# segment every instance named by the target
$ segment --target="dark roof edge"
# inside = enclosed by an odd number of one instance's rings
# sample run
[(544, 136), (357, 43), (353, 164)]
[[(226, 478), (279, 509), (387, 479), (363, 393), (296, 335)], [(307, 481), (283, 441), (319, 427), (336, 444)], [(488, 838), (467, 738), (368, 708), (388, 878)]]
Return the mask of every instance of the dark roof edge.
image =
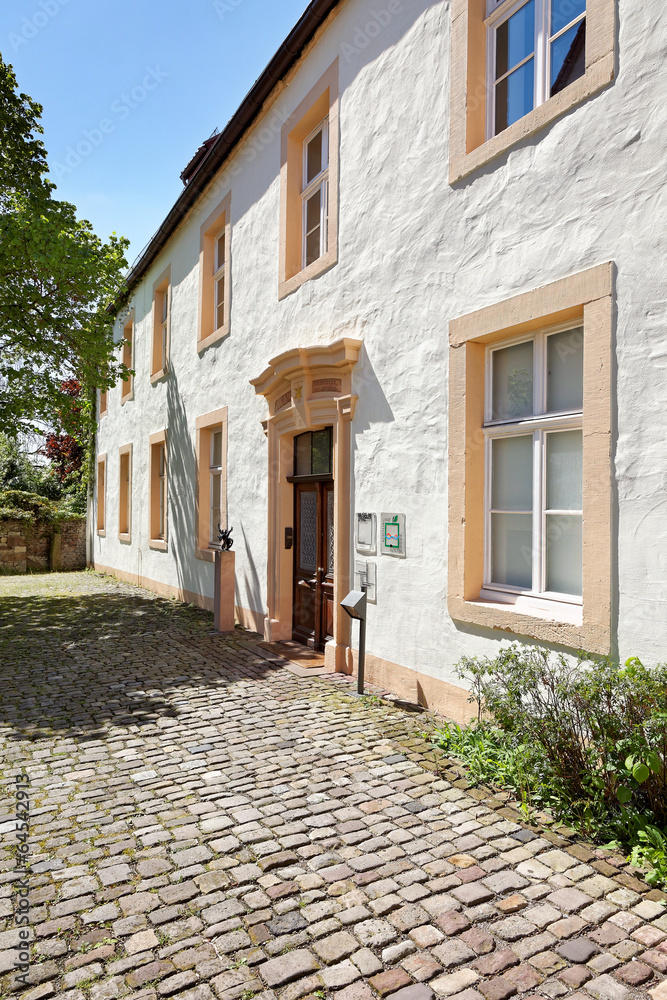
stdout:
[(305, 12), (280, 47), (204, 158), (196, 173), (180, 195), (157, 231), (132, 266), (126, 278), (127, 292), (131, 290), (148, 270), (184, 217), (197, 200), (236, 145), (255, 120), (264, 104), (276, 85), (294, 65), (310, 40), (332, 10), (342, 0), (312, 0)]

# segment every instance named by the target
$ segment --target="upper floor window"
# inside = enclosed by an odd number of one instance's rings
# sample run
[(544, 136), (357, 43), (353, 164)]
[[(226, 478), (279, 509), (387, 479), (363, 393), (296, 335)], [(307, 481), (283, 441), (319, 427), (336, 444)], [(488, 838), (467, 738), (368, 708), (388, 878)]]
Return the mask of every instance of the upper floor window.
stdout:
[(338, 262), (337, 222), (338, 218), (338, 63), (336, 59), (289, 117), (281, 130), (279, 299), (297, 290), (306, 281), (319, 276)]
[(303, 188), (302, 192), (303, 214), (303, 267), (306, 267), (324, 254), (328, 246), (328, 200), (329, 182), (328, 117), (304, 140), (303, 157)]
[(531, 0), (527, 2), (487, 0), (490, 81), (487, 117), (490, 135), (496, 135), (585, 74), (586, 0)]
[(579, 327), (541, 332), (526, 340), (487, 349), (487, 382), (484, 433), (486, 440), (486, 535), (483, 597), (499, 600), (498, 590), (508, 595), (529, 595), (565, 601), (582, 601), (583, 377), (583, 329)]
[(231, 208), (231, 191), (214, 209), (200, 226), (200, 287), (199, 318), (197, 336), (197, 350), (201, 351), (220, 341), (229, 333), (230, 319)]
[[(133, 369), (134, 341), (134, 316), (131, 314), (124, 326), (123, 333), (123, 339), (122, 360), (124, 365), (129, 369)], [(127, 380), (121, 382), (121, 404), (133, 398), (133, 376), (129, 375)]]
[(168, 475), (167, 434), (166, 430), (150, 435), (149, 443), (149, 547), (165, 550), (167, 546), (168, 494)]
[(154, 284), (153, 293), (153, 336), (151, 366), (151, 379), (155, 381), (168, 373), (169, 369), (170, 339), (171, 309), (171, 291), (170, 268), (167, 268)]

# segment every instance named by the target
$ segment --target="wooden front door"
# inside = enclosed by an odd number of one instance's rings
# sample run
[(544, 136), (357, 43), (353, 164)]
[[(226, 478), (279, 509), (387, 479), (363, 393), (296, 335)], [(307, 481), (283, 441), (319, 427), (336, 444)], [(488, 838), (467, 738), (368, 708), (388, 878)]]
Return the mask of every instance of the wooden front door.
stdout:
[(333, 596), (334, 560), (334, 482), (308, 482), (294, 485), (295, 519), (293, 621), (293, 639), (306, 644), (317, 650), (322, 650), (327, 639), (333, 638), (334, 600)]

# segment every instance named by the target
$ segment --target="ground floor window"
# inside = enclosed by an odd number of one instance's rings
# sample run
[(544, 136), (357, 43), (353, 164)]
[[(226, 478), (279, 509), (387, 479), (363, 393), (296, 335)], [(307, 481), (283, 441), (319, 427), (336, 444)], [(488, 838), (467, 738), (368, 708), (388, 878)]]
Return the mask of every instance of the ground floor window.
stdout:
[(583, 374), (583, 329), (580, 325), (563, 329), (546, 330), (528, 338), (487, 349), (485, 444), (485, 589), (514, 594), (530, 594), (578, 602), (582, 598)]

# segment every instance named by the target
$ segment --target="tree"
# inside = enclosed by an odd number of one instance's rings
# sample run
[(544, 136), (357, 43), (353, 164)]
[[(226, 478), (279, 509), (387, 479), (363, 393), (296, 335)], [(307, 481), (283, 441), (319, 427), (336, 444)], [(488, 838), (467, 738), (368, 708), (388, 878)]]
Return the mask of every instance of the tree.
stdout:
[[(97, 237), (88, 221), (77, 219), (74, 205), (53, 198), (54, 186), (47, 178), (47, 153), (41, 140), (41, 106), (18, 91), (14, 70), (0, 58), (0, 430), (14, 437), (22, 430), (42, 424), (57, 425), (80, 441), (84, 430), (94, 425), (93, 389), (110, 387), (129, 372), (114, 353), (112, 303), (123, 300), (126, 240), (113, 234), (105, 243)], [(62, 391), (62, 385), (73, 378), (80, 382), (81, 392), (78, 399)]]

